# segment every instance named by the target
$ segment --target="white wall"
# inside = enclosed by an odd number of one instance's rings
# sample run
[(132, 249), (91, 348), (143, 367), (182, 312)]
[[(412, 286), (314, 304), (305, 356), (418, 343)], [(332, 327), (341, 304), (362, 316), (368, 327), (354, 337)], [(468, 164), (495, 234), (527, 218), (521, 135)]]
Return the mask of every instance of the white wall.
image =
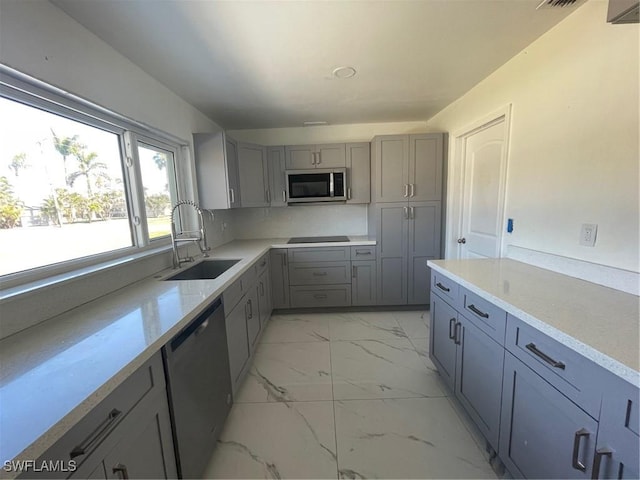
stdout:
[[(506, 212), (515, 222), (514, 234), (507, 235), (507, 245), (544, 252), (635, 272), (640, 271), (639, 264), (639, 29), (638, 25), (611, 25), (606, 23), (607, 1), (590, 0), (455, 102), (428, 121), (429, 129), (457, 132), (494, 111), (511, 103), (512, 113), (507, 189)], [(598, 223), (596, 247), (579, 246), (581, 223)], [(459, 167), (450, 156), (449, 183), (449, 200), (454, 201), (458, 192), (454, 190), (460, 174)], [(447, 218), (449, 233), (455, 234), (455, 219)]]

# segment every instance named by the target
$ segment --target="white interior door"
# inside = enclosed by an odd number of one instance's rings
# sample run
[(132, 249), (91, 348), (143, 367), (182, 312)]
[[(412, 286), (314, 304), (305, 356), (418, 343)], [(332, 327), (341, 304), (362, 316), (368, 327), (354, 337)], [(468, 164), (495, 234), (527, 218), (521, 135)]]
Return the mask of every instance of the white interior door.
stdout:
[(463, 193), (460, 234), (457, 240), (459, 247), (459, 258), (501, 257), (506, 173), (506, 124), (504, 116), (493, 122), (471, 132), (463, 138), (464, 150), (462, 166), (463, 182)]

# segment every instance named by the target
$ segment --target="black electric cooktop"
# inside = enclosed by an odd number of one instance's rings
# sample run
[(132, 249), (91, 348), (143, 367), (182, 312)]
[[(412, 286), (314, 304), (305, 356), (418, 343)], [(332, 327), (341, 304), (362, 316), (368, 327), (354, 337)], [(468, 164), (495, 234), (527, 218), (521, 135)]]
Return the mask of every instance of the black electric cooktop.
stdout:
[(292, 238), (287, 242), (288, 244), (299, 243), (311, 243), (334, 242), (348, 242), (351, 240), (346, 236), (320, 236), (318, 237), (296, 237)]

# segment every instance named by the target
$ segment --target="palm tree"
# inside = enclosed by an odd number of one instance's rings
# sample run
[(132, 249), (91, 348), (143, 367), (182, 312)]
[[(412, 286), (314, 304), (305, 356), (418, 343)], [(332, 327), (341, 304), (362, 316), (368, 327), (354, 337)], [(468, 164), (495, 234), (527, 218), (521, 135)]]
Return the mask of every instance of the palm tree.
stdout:
[(53, 137), (55, 149), (62, 155), (63, 159), (63, 164), (65, 180), (68, 186), (72, 186), (71, 185), (69, 178), (67, 174), (67, 170), (66, 161), (68, 156), (72, 154), (75, 147), (78, 146), (77, 140), (79, 135), (75, 135), (72, 137), (65, 137), (61, 138), (56, 135), (52, 128), (51, 130)]
[(96, 161), (98, 157), (97, 152), (86, 152), (87, 147), (76, 143), (71, 149), (71, 152), (78, 162), (78, 170), (68, 175), (67, 182), (72, 187), (77, 178), (84, 177), (86, 181), (87, 191), (89, 198), (92, 194), (91, 181), (91, 177), (98, 176), (105, 178), (108, 176), (104, 170), (108, 167), (105, 163)]
[(8, 168), (13, 171), (16, 177), (19, 175), (19, 171), (24, 168), (28, 167), (26, 161), (27, 155), (23, 152), (17, 154), (13, 156), (12, 160)]

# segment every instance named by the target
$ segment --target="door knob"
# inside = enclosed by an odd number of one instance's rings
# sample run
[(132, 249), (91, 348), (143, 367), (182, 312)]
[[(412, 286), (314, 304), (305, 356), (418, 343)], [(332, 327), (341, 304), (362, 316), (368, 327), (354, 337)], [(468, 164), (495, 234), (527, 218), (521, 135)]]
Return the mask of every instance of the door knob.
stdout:
[(466, 243), (466, 239), (464, 237), (462, 238), (457, 239), (457, 243), (461, 244), (465, 244)]

